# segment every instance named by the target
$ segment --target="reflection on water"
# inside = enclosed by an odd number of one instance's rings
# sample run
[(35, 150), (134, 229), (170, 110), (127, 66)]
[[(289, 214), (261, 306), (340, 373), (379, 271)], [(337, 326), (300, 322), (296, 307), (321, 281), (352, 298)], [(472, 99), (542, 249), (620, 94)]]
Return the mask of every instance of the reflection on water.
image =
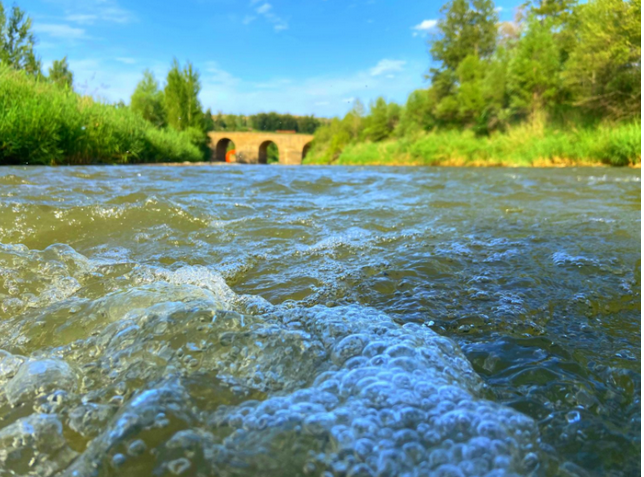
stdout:
[(255, 167), (224, 166), (196, 168), (126, 167), (0, 169), (0, 475), (213, 475), (222, 476), (273, 475), (357, 476), (640, 475), (640, 179), (637, 171), (584, 169), (555, 170)]

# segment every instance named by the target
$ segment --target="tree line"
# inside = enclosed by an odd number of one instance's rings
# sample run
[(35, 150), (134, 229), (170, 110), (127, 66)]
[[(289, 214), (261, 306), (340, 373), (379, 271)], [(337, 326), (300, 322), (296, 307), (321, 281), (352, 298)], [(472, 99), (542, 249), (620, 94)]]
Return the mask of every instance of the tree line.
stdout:
[(225, 114), (218, 112), (213, 118), (214, 126), (214, 130), (219, 131), (253, 131), (251, 130), (272, 132), (280, 130), (294, 131), (297, 133), (312, 134), (324, 123), (325, 119), (317, 118), (313, 115), (297, 116), (289, 114), (281, 114), (274, 112), (245, 115)]
[(641, 99), (641, 0), (591, 0), (582, 3), (575, 0), (533, 0), (519, 8), (513, 21), (501, 22), (493, 0), (450, 0), (441, 7), (441, 17), (428, 44), (433, 64), (426, 76), (430, 83), (429, 87), (412, 92), (403, 106), (380, 97), (370, 104), (368, 110), (358, 100), (343, 119), (336, 118), (317, 130), (313, 152), (332, 162), (348, 144), (364, 141), (378, 142), (390, 138), (414, 137), (419, 134), (456, 129), (470, 131), (481, 137), (506, 132), (514, 126), (528, 124), (537, 129), (593, 127), (603, 124), (639, 120)]

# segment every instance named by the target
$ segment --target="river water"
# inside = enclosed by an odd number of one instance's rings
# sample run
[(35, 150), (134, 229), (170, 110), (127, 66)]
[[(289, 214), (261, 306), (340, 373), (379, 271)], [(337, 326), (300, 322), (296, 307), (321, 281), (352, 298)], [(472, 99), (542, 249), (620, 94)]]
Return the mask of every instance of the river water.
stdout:
[(211, 167), (126, 167), (8, 168), (0, 169), (0, 476), (208, 476), (499, 476), (503, 475), (640, 476), (640, 208), (640, 173), (623, 169), (495, 169), (230, 166)]

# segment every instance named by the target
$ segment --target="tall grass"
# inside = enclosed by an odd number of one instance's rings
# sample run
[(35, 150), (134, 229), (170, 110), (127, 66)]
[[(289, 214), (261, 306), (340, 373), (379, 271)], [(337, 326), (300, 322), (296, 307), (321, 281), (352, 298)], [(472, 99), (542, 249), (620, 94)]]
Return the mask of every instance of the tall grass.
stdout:
[(99, 103), (88, 97), (82, 97), (68, 89), (63, 89), (51, 83), (36, 80), (23, 72), (0, 66), (0, 164), (76, 164), (107, 163), (116, 164), (150, 162), (203, 161), (203, 152), (191, 142), (190, 136), (171, 130), (158, 130), (128, 108)]
[[(478, 137), (471, 131), (440, 131), (376, 143), (370, 142), (354, 143), (346, 147), (333, 163), (341, 165), (462, 165), (483, 166), (488, 165), (521, 166), (582, 165), (604, 164), (616, 166), (635, 165), (641, 163), (641, 122), (610, 124), (589, 128), (564, 130), (526, 124), (515, 127), (504, 133), (496, 133), (488, 137)], [(313, 149), (313, 153), (307, 156), (306, 162), (312, 164), (329, 163), (324, 154)]]

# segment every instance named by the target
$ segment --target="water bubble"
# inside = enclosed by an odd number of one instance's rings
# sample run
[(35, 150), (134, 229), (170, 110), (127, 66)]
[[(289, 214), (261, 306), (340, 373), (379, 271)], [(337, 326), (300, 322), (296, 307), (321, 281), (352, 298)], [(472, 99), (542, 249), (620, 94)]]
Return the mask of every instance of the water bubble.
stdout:
[(571, 424), (581, 421), (581, 415), (579, 411), (573, 410), (575, 411), (571, 411), (566, 414), (566, 419), (570, 425)]
[(179, 458), (168, 463), (168, 468), (172, 474), (176, 475), (180, 475), (187, 471), (191, 466), (191, 462), (186, 458)]

